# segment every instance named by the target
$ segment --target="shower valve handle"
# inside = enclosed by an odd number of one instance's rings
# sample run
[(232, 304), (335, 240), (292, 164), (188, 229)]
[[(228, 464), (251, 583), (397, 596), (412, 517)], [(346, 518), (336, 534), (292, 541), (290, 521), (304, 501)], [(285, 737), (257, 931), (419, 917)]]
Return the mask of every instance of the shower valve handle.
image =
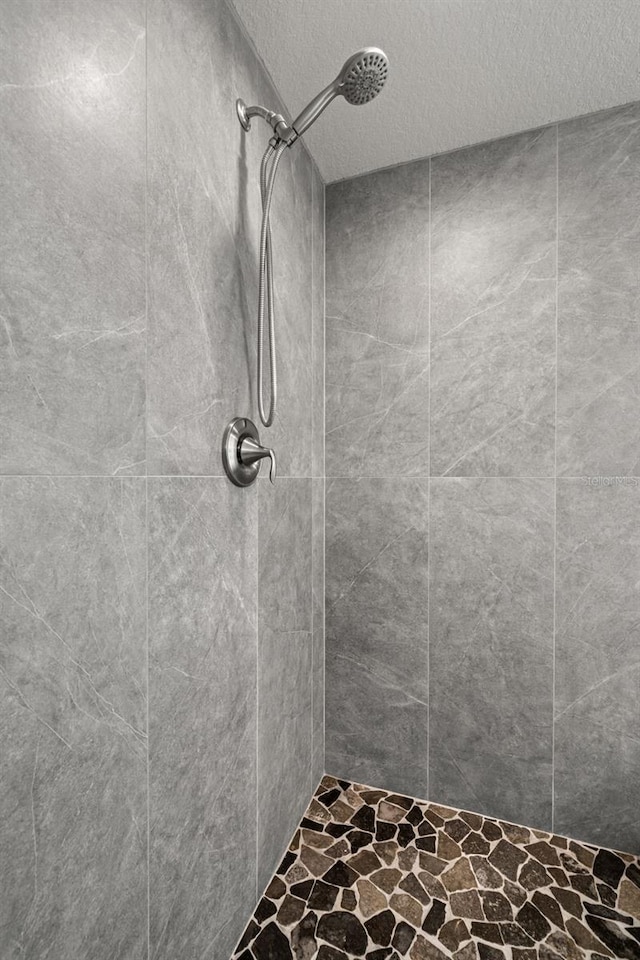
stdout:
[(251, 437), (247, 436), (240, 441), (238, 452), (240, 461), (244, 464), (249, 465), (253, 464), (266, 457), (270, 457), (270, 468), (269, 477), (271, 482), (274, 483), (276, 476), (276, 458), (273, 449), (264, 447)]
[(230, 421), (225, 429), (222, 441), (222, 458), (225, 471), (231, 482), (238, 486), (243, 487), (251, 485), (258, 477), (260, 466), (260, 461), (268, 457), (270, 461), (270, 480), (274, 484), (276, 476), (276, 458), (273, 450), (261, 445), (258, 431), (254, 423), (250, 419), (239, 417)]

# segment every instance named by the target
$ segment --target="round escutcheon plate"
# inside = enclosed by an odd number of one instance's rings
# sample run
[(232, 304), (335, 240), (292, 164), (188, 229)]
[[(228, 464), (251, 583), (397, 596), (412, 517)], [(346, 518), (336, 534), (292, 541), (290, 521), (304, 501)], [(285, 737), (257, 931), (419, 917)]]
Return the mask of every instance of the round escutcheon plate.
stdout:
[(258, 430), (253, 422), (246, 418), (234, 418), (225, 429), (222, 442), (222, 459), (227, 476), (235, 485), (243, 487), (250, 485), (257, 479), (260, 467), (259, 462), (248, 464), (241, 462), (239, 455), (239, 450), (242, 440), (247, 437), (259, 442)]

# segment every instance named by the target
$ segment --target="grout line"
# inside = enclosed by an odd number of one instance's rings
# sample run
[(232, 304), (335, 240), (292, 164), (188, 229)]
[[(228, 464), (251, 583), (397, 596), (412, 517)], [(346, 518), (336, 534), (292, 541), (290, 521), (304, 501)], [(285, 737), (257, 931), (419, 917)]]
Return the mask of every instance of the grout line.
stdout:
[(556, 214), (555, 265), (555, 396), (554, 419), (554, 477), (553, 510), (553, 604), (552, 667), (552, 707), (551, 730), (551, 830), (555, 830), (555, 712), (556, 690), (556, 635), (557, 575), (557, 437), (558, 411), (558, 325), (559, 261), (559, 127), (556, 123), (556, 154), (555, 158), (556, 170)]
[[(325, 478), (330, 481), (339, 480), (349, 480), (357, 483), (363, 480), (392, 480), (400, 482), (407, 482), (420, 480), (443, 481), (496, 480), (533, 480), (584, 481), (588, 479), (592, 479), (595, 475), (571, 475), (555, 477), (551, 476), (519, 476), (487, 475), (460, 475), (450, 476), (436, 475), (432, 476), (424, 475), (382, 475), (332, 476)], [(606, 475), (612, 478), (627, 480), (640, 480), (640, 475), (630, 474), (620, 474), (618, 475)]]
[(255, 493), (256, 508), (256, 632), (255, 649), (256, 653), (255, 728), (255, 899), (257, 905), (259, 897), (259, 809), (260, 797), (259, 774), (260, 761), (259, 738), (260, 675), (260, 586), (259, 567), (260, 545), (260, 490), (258, 486)]
[[(462, 481), (471, 480), (583, 480), (597, 476), (592, 474), (552, 476), (510, 475), (428, 475), (424, 474), (410, 475), (336, 475), (315, 477), (305, 475), (295, 476), (278, 474), (278, 480), (350, 480), (356, 482), (363, 480), (387, 480), (404, 481), (427, 480)], [(18, 474), (0, 474), (0, 481), (20, 479), (40, 479), (59, 480), (63, 479), (80, 480), (94, 479), (101, 480), (142, 479), (156, 479), (160, 480), (193, 479), (226, 480), (226, 475), (214, 474), (41, 474)], [(622, 473), (601, 475), (605, 477), (632, 480), (640, 480), (640, 474), (629, 474)], [(258, 477), (262, 481), (267, 481), (268, 477)]]
[(147, 731), (146, 746), (146, 810), (147, 832), (147, 959), (151, 959), (151, 912), (150, 889), (150, 854), (151, 842), (150, 819), (151, 814), (150, 791), (150, 665), (149, 638), (149, 513), (148, 482), (145, 478), (145, 637), (146, 659), (146, 727)]
[[(219, 479), (228, 480), (226, 474), (201, 474), (189, 473), (185, 474), (175, 473), (146, 473), (106, 473), (86, 474), (82, 473), (62, 474), (31, 473), (27, 474), (8, 473), (0, 474), (0, 480), (5, 479), (106, 479), (112, 480), (131, 479), (143, 479), (147, 478), (160, 479)], [(278, 473), (277, 479), (300, 480), (323, 479), (312, 474), (290, 475)], [(268, 480), (267, 474), (260, 474), (258, 480)]]
[(149, 155), (148, 144), (148, 93), (149, 89), (148, 74), (148, 3), (145, 1), (145, 111), (144, 147), (145, 163), (144, 188), (144, 277), (145, 299), (145, 351), (144, 362), (145, 384), (144, 419), (145, 483), (145, 633), (146, 667), (146, 811), (147, 867), (146, 885), (147, 889), (147, 960), (151, 960), (151, 904), (150, 885), (151, 844), (150, 757), (150, 662), (149, 639), (149, 517), (148, 468), (148, 405), (149, 383), (148, 369), (149, 325), (149, 254), (148, 199)]
[(326, 188), (323, 181), (322, 187), (323, 193), (323, 243), (322, 247), (323, 257), (322, 317), (323, 328), (322, 387), (323, 410), (322, 465), (322, 550), (322, 612), (322, 697), (323, 701), (322, 722), (322, 768), (324, 773), (326, 766), (326, 662), (327, 658), (326, 639), (326, 366), (327, 362), (326, 343), (326, 199)]
[[(427, 696), (426, 765), (427, 771), (426, 796), (430, 796), (431, 781), (430, 770), (431, 735), (430, 728), (431, 700), (431, 645), (430, 612), (431, 596), (430, 592), (431, 576), (431, 530), (430, 526), (431, 504), (431, 480), (427, 479), (427, 665)], [(427, 314), (428, 372), (428, 415), (429, 435), (428, 458), (428, 473), (431, 474), (431, 325), (431, 284), (432, 260), (431, 251), (432, 229), (432, 162), (429, 158), (428, 177), (428, 277)]]
[(315, 685), (316, 623), (315, 611), (316, 607), (315, 594), (315, 562), (314, 558), (315, 548), (315, 538), (314, 513), (315, 497), (314, 480), (309, 480), (308, 508), (310, 512), (310, 540), (309, 547), (311, 552), (310, 575), (310, 623), (311, 627), (310, 638), (310, 682), (311, 686), (310, 739), (309, 783), (306, 794), (313, 790), (315, 758)]
[[(314, 282), (315, 272), (315, 250), (316, 246), (315, 227), (316, 222), (315, 205), (316, 188), (314, 178), (311, 174), (311, 353), (311, 369), (310, 373), (311, 393), (310, 416), (311, 426), (311, 459), (312, 473), (316, 473), (314, 461), (316, 432), (315, 426), (315, 407), (316, 393), (314, 387), (315, 359), (315, 294), (315, 286)], [(311, 611), (311, 661), (310, 665), (311, 687), (310, 693), (311, 713), (310, 725), (311, 729), (310, 752), (309, 765), (311, 782), (313, 778), (314, 759), (315, 703), (315, 695), (314, 672), (316, 645), (315, 628), (314, 577), (315, 530), (314, 523), (314, 491), (312, 479), (311, 484), (311, 589), (310, 593)]]
[[(313, 790), (315, 754), (315, 708), (316, 704), (315, 685), (316, 646), (317, 640), (316, 631), (315, 566), (315, 550), (317, 531), (314, 524), (315, 490), (313, 478), (310, 482), (310, 511), (311, 543), (311, 587), (310, 591), (311, 613), (311, 646), (310, 669), (311, 696), (310, 725), (310, 748), (309, 767), (310, 785)], [(315, 345), (315, 324), (317, 319), (315, 313), (315, 278), (316, 238), (316, 183), (312, 170), (310, 179), (311, 183), (311, 323), (311, 449), (312, 473), (316, 473), (314, 461), (316, 450), (316, 402), (315, 379), (316, 354)]]

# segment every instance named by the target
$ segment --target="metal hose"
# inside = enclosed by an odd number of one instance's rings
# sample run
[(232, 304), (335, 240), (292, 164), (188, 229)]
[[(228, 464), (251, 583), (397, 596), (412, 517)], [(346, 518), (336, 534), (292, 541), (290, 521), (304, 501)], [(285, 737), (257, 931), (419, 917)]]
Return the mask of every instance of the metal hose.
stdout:
[[(262, 206), (262, 221), (260, 243), (257, 357), (258, 363), (258, 405), (261, 422), (267, 427), (272, 425), (276, 411), (277, 395), (277, 383), (273, 281), (273, 268), (270, 224), (269, 219), (271, 200), (278, 164), (287, 146), (285, 142), (271, 140), (261, 161), (260, 183)], [(270, 375), (270, 392), (269, 413), (265, 416), (264, 401), (264, 362), (263, 351), (265, 316), (265, 304), (267, 311)]]

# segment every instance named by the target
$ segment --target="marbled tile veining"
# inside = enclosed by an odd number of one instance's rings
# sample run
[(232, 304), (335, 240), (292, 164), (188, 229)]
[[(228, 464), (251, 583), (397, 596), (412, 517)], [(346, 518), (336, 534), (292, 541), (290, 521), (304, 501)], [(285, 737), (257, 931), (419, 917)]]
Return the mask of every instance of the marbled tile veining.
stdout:
[(428, 480), (407, 478), (400, 481), (362, 478), (329, 480), (326, 495), (326, 686), (327, 738), (325, 762), (335, 773), (368, 782), (400, 787), (411, 794), (424, 795), (428, 793), (427, 742), (428, 704), (427, 616), (428, 566)]
[(147, 692), (145, 634), (145, 481), (139, 478), (5, 478), (0, 479), (0, 742), (0, 957), (4, 960), (84, 960), (132, 960), (147, 954)]
[(145, 1), (63, 0), (2, 0), (0, 7), (0, 126), (3, 135), (0, 156), (0, 273), (0, 473), (20, 475), (119, 475), (144, 473), (146, 308), (145, 296)]
[(640, 959), (640, 859), (631, 855), (583, 844), (557, 835), (325, 776), (233, 955), (233, 960), (347, 960), (364, 957), (374, 960), (446, 960), (604, 960), (608, 958)]
[(640, 852), (640, 615), (638, 583), (640, 544), (640, 108), (638, 102), (335, 183), (327, 187), (326, 459), (327, 745), (324, 764), (335, 774), (570, 835), (579, 835), (592, 844)]

